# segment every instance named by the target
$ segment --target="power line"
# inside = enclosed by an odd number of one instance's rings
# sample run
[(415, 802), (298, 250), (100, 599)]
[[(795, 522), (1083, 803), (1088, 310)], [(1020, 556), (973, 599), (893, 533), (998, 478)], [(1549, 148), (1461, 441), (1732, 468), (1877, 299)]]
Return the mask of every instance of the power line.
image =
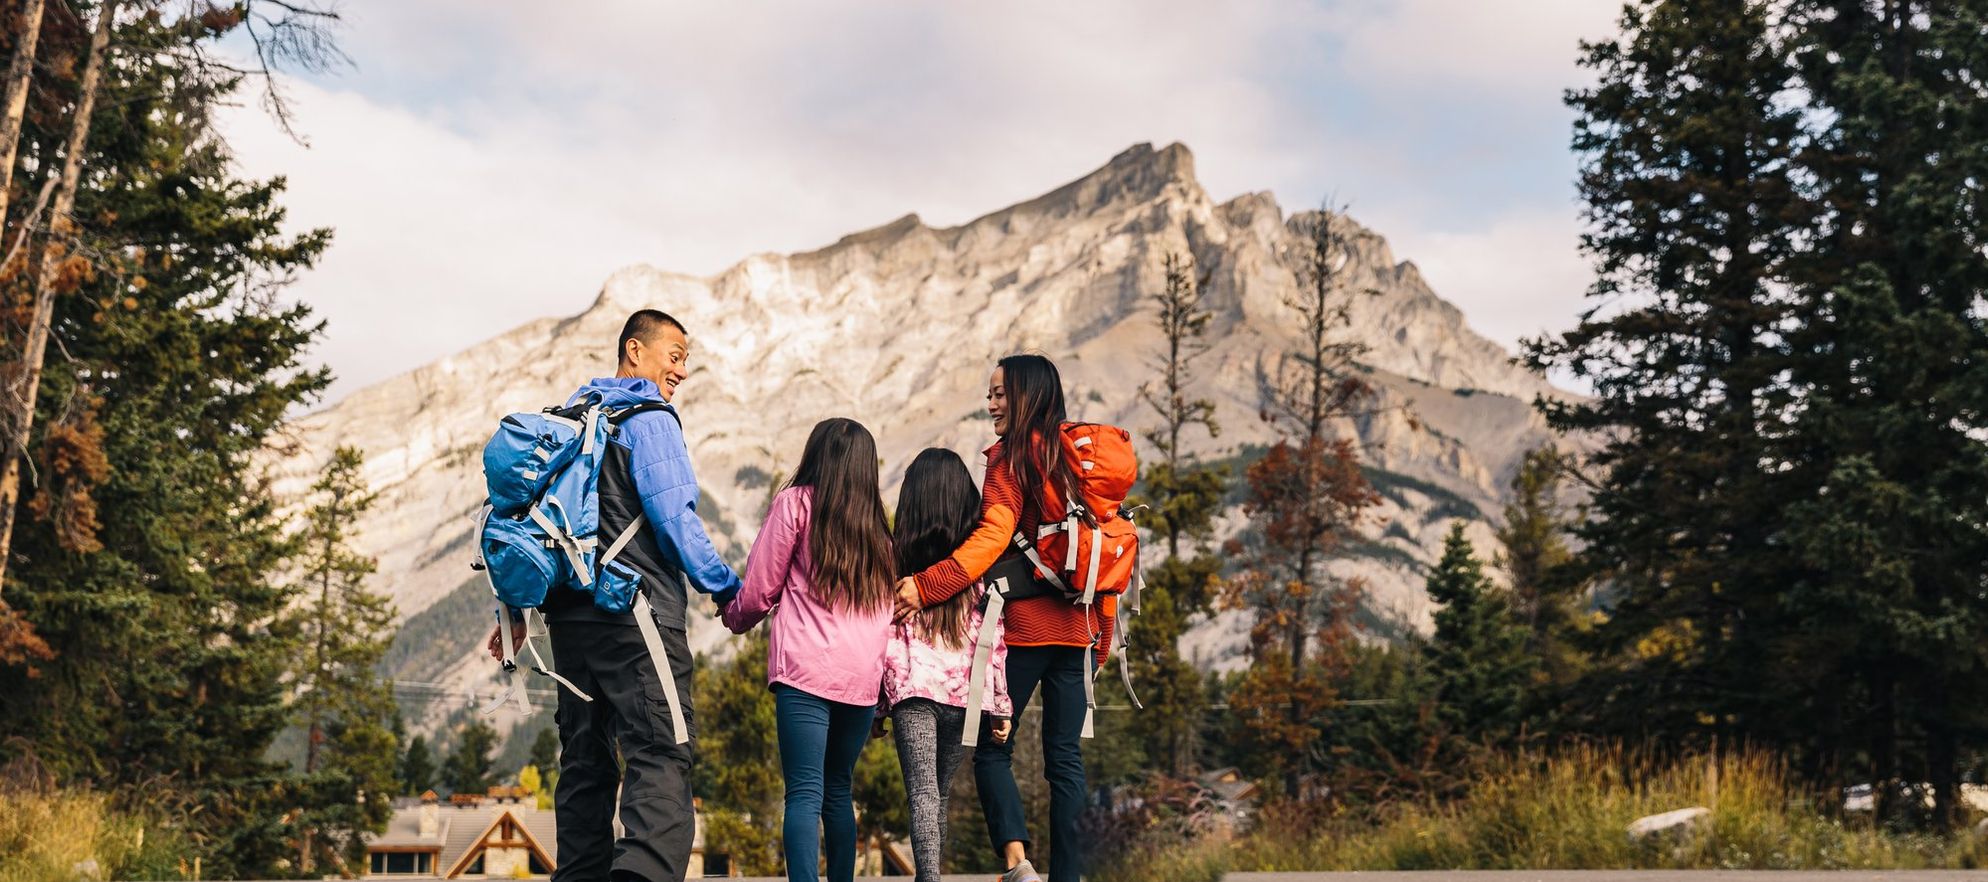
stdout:
[[(495, 700), (505, 690), (465, 688), (429, 681), (393, 680), (391, 684), (396, 693), (407, 693), (410, 698), (439, 703), (457, 703), (479, 706)], [(521, 689), (533, 707), (539, 709), (556, 709), (558, 690), (554, 688), (537, 688), (525, 687)], [(1399, 703), (1400, 699), (1378, 698), (1340, 700), (1333, 705), (1347, 707), (1367, 707), (1384, 706)], [(1129, 704), (1100, 704), (1094, 708), (1099, 711), (1125, 712), (1137, 709)], [(1228, 712), (1234, 710), (1227, 702), (1217, 702), (1203, 706), (1204, 712)], [(1032, 705), (1024, 713), (1039, 712), (1040, 706)], [(1288, 702), (1271, 704), (1264, 707), (1288, 707)]]

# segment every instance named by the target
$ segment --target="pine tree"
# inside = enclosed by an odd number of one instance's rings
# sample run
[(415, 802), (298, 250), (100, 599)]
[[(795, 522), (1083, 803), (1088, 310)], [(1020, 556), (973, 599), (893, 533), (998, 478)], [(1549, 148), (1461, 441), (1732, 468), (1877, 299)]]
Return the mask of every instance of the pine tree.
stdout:
[(437, 770), (433, 753), (424, 736), (415, 735), (409, 741), (400, 765), (399, 776), (403, 795), (416, 796), (434, 789), (437, 783)]
[(1776, 593), (1800, 566), (1776, 538), (1804, 484), (1800, 463), (1790, 459), (1786, 426), (1800, 408), (1785, 379), (1793, 305), (1782, 285), (1810, 212), (1794, 178), (1792, 160), (1802, 133), (1791, 68), (1764, 3), (1723, 0), (1637, 0), (1623, 10), (1621, 37), (1586, 46), (1582, 64), (1598, 75), (1596, 86), (1570, 94), (1588, 225), (1582, 246), (1597, 266), (1590, 297), (1596, 304), (1570, 333), (1526, 343), (1526, 358), (1535, 369), (1563, 368), (1594, 387), (1592, 399), (1538, 402), (1552, 427), (1606, 440), (1582, 468), (1597, 475), (1572, 576), (1597, 580), (1610, 599), (1607, 619), (1593, 634), (1600, 665), (1589, 674), (1573, 710), (1602, 731), (1685, 744), (1735, 744), (1742, 733), (1777, 741), (1797, 727), (1786, 711), (1773, 647), (1790, 629)]
[(308, 646), (308, 662), (299, 675), (296, 714), (306, 733), (304, 772), (311, 802), (304, 815), (301, 869), (310, 873), (320, 860), (336, 863), (342, 855), (363, 855), (362, 833), (383, 831), (392, 813), (387, 799), (362, 800), (361, 794), (393, 794), (399, 745), (392, 728), (397, 712), (390, 686), (378, 671), (390, 640), (393, 611), (386, 598), (368, 590), (365, 581), (377, 569), (374, 559), (356, 554), (349, 546), (351, 528), (377, 499), (362, 477), (363, 455), (351, 447), (336, 448), (312, 492), (299, 541), (303, 550), (301, 583), (309, 599), (303, 610), (302, 636)]
[(765, 684), (769, 648), (764, 629), (757, 629), (744, 637), (735, 655), (723, 664), (696, 664), (694, 704), (701, 720), (724, 720), (724, 725), (701, 726), (698, 738), (699, 761), (694, 770), (694, 790), (702, 798), (705, 813), (707, 853), (729, 855), (737, 871), (753, 875), (774, 875), (781, 871), (782, 779), (779, 771), (774, 699)]
[(480, 719), (474, 719), (458, 731), (456, 745), (444, 761), (441, 771), (443, 781), (454, 793), (481, 794), (486, 792), (496, 783), (493, 777), (493, 754), (497, 740), (497, 733), (491, 726)]
[(544, 773), (552, 774), (557, 772), (560, 749), (559, 737), (556, 728), (541, 729), (530, 747), (529, 760), (530, 764), (536, 766)]
[(1182, 433), (1198, 426), (1212, 438), (1220, 436), (1211, 399), (1190, 397), (1193, 361), (1208, 349), (1202, 338), (1212, 315), (1203, 307), (1205, 275), (1197, 279), (1188, 260), (1170, 253), (1164, 259), (1164, 288), (1152, 296), (1166, 347), (1156, 360), (1159, 382), (1141, 389), (1141, 396), (1162, 421), (1144, 437), (1160, 455), (1146, 467), (1140, 497), (1130, 505), (1149, 504), (1151, 511), (1141, 515), (1155, 536), (1164, 538), (1165, 557), (1149, 570), (1135, 637), (1130, 639), (1127, 652), (1144, 710), (1130, 721), (1136, 738), (1168, 774), (1183, 777), (1194, 763), (1206, 709), (1199, 674), (1180, 656), (1179, 643), (1191, 615), (1209, 611), (1222, 561), (1203, 547), (1212, 533), (1213, 518), (1223, 507), (1227, 478), (1224, 468), (1199, 463), (1183, 450)]
[(1378, 702), (1350, 704), (1339, 709), (1332, 734), (1334, 761), (1327, 775), (1334, 793), (1353, 803), (1372, 805), (1413, 798), (1453, 796), (1467, 785), (1468, 764), (1460, 762), (1459, 743), (1440, 714), (1437, 696), (1441, 672), (1432, 670), (1424, 638), (1412, 634), (1398, 641), (1356, 643), (1347, 652), (1348, 662), (1335, 685), (1346, 695), (1380, 698)]
[(1344, 336), (1354, 295), (1344, 274), (1355, 246), (1352, 222), (1342, 213), (1321, 211), (1296, 219), (1304, 242), (1299, 288), (1286, 303), (1299, 320), (1297, 348), (1283, 357), (1265, 391), (1265, 412), (1285, 436), (1247, 471), (1248, 496), (1244, 507), (1253, 531), (1229, 550), (1246, 561), (1247, 570), (1228, 585), (1228, 602), (1253, 614), (1252, 665), (1230, 697), (1247, 735), (1282, 779), (1287, 796), (1300, 797), (1303, 777), (1323, 767), (1322, 739), (1326, 713), (1337, 703), (1331, 681), (1352, 642), (1351, 620), (1364, 589), (1360, 582), (1331, 576), (1324, 566), (1353, 533), (1364, 510), (1380, 501), (1360, 470), (1355, 439), (1334, 436), (1335, 423), (1361, 414), (1375, 392), (1361, 375), (1357, 359), (1367, 347)]
[(1982, 182), (1988, 179), (1988, 136), (1979, 123), (1988, 109), (1978, 72), (1988, 65), (1981, 4), (1901, 0), (1792, 0), (1789, 4), (1801, 86), (1819, 130), (1799, 159), (1825, 207), (1812, 252), (1794, 275), (1804, 320), (1793, 338), (1803, 404), (1800, 460), (1814, 469), (1815, 490), (1790, 511), (1796, 522), (1790, 544), (1808, 555), (1813, 571), (1793, 583), (1788, 600), (1814, 616), (1810, 638), (1822, 646), (1811, 666), (1819, 727), (1861, 741), (1862, 751), (1841, 750), (1828, 765), (1865, 755), (1881, 816), (1898, 819), (1918, 798), (1899, 799), (1901, 780), (1931, 782), (1939, 827), (1958, 821), (1957, 782), (1964, 747), (1988, 744), (1988, 642), (1988, 595), (1981, 577), (1988, 569), (1988, 342), (1988, 220), (1979, 209)]
[(1434, 633), (1426, 648), (1430, 672), (1439, 684), (1436, 694), (1440, 712), (1450, 730), (1470, 742), (1504, 749), (1515, 744), (1525, 722), (1528, 694), (1537, 661), (1527, 650), (1528, 630), (1514, 612), (1505, 593), (1498, 590), (1484, 574), (1460, 520), (1446, 536), (1443, 555), (1426, 580), (1426, 593), (1438, 607), (1434, 614)]
[(1511, 500), (1506, 506), (1496, 535), (1504, 550), (1497, 563), (1510, 576), (1512, 601), (1515, 611), (1529, 626), (1528, 653), (1540, 661), (1539, 672), (1544, 683), (1556, 689), (1572, 684), (1580, 669), (1580, 654), (1573, 640), (1580, 626), (1583, 585), (1572, 576), (1567, 565), (1572, 556), (1565, 538), (1570, 525), (1558, 499), (1562, 479), (1563, 455), (1549, 445), (1529, 452), (1511, 482)]
[[(315, 399), (330, 378), (303, 361), (322, 329), (306, 307), (284, 303), (281, 286), (315, 261), (329, 240), (327, 231), (286, 234), (279, 184), (241, 180), (209, 124), (210, 110), (233, 91), (239, 78), (188, 59), (188, 30), (158, 16), (122, 19), (111, 41), (116, 63), (105, 65), (73, 210), (85, 265), (73, 265), (75, 290), (55, 300), (29, 451), (39, 482), (23, 486), (7, 573), (7, 599), (52, 651), (52, 658), (0, 657), (0, 757), (32, 748), (59, 779), (113, 789), (152, 788), (147, 799), (187, 804), (188, 832), (210, 876), (270, 875), (297, 853), (279, 819), (299, 802), (301, 785), (265, 757), (269, 744), (290, 719), (286, 681), (305, 655), (292, 614), (299, 589), (287, 578), (299, 550), (256, 464), (286, 413)], [(30, 191), (45, 185), (69, 133), (68, 90), (49, 80), (35, 88), (21, 137), (15, 184)], [(0, 303), (12, 329), (27, 327), (34, 279), (23, 248), (0, 272)], [(19, 337), (6, 337), (0, 363), (21, 352)], [(44, 53), (59, 48), (52, 30), (43, 36)], [(7, 218), (20, 231), (27, 206)]]

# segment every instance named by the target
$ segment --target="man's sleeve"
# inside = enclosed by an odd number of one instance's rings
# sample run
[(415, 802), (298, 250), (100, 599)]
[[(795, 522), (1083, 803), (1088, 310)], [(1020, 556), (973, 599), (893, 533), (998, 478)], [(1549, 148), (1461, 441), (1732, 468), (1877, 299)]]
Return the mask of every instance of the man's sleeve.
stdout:
[(673, 556), (693, 587), (712, 596), (722, 605), (730, 601), (741, 585), (738, 575), (720, 558), (695, 508), (700, 494), (681, 427), (674, 415), (659, 413), (631, 420), (630, 467), (643, 512), (658, 537), (658, 544), (664, 552)]

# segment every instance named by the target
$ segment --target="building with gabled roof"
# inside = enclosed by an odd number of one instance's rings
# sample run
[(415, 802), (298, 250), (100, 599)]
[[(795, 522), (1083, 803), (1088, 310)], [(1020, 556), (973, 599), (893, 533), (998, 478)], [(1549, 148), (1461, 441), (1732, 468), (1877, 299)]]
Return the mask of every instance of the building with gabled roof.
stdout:
[[(496, 787), (483, 794), (456, 794), (443, 801), (431, 790), (417, 799), (405, 798), (396, 801), (396, 810), (384, 832), (366, 837), (368, 879), (467, 879), (547, 877), (556, 866), (556, 814), (551, 810), (538, 808), (537, 796), (519, 787)], [(722, 855), (706, 856), (701, 801), (692, 801), (697, 808), (688, 876), (734, 875), (729, 859)]]
[(486, 795), (455, 795), (445, 806), (431, 790), (416, 801), (398, 807), (385, 832), (367, 837), (368, 877), (401, 877), (442, 879), (544, 877), (555, 867), (556, 829), (553, 812), (539, 810), (535, 797), (519, 788), (494, 788)]

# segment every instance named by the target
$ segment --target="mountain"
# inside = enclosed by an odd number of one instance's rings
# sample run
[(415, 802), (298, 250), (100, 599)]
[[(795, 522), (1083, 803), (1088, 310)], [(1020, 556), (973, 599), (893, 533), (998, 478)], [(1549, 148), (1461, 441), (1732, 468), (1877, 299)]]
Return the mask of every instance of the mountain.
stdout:
[[(974, 464), (992, 437), (982, 404), (992, 362), (1010, 352), (1040, 350), (1061, 367), (1074, 418), (1144, 428), (1156, 420), (1135, 394), (1160, 346), (1149, 295), (1162, 287), (1162, 255), (1185, 253), (1208, 278), (1211, 348), (1198, 365), (1202, 392), (1216, 399), (1224, 434), (1195, 448), (1206, 457), (1245, 459), (1275, 438), (1259, 417), (1258, 384), (1296, 340), (1294, 267), (1301, 247), (1292, 221), (1267, 192), (1215, 203), (1197, 182), (1189, 149), (1141, 144), (1073, 183), (959, 226), (936, 229), (913, 214), (807, 253), (755, 255), (712, 277), (693, 277), (638, 264), (611, 275), (592, 304), (575, 315), (534, 321), (467, 350), (357, 392), (287, 427), (294, 444), (270, 463), (280, 492), (301, 492), (338, 444), (360, 447), (379, 502), (358, 531), (360, 550), (380, 558), (376, 587), (392, 596), (405, 622), (391, 661), (400, 679), (433, 683), (436, 696), (488, 687), (492, 664), (477, 649), (490, 617), (487, 592), (469, 571), (471, 521), (482, 501), (479, 450), (500, 415), (559, 402), (583, 379), (611, 373), (615, 335), (631, 310), (656, 306), (683, 320), (692, 338), (692, 373), (677, 395), (704, 491), (700, 509), (722, 552), (741, 563), (775, 483), (794, 464), (811, 425), (831, 415), (858, 418), (878, 436), (889, 502), (904, 465), (925, 446), (952, 447)], [(1484, 549), (1508, 479), (1525, 451), (1548, 438), (1529, 401), (1561, 394), (1474, 331), (1379, 234), (1360, 228), (1350, 271), (1354, 288), (1373, 290), (1353, 307), (1351, 332), (1372, 346), (1364, 361), (1389, 407), (1346, 427), (1364, 439), (1370, 472), (1385, 498), (1355, 556), (1335, 565), (1368, 577), (1374, 616), (1407, 627), (1428, 627), (1419, 568), (1436, 557), (1449, 520), (1464, 517)], [(1232, 615), (1199, 625), (1186, 643), (1207, 665), (1234, 666), (1245, 627)], [(726, 636), (707, 618), (693, 625), (693, 648), (711, 651)], [(463, 701), (442, 697), (419, 722), (430, 727)]]

